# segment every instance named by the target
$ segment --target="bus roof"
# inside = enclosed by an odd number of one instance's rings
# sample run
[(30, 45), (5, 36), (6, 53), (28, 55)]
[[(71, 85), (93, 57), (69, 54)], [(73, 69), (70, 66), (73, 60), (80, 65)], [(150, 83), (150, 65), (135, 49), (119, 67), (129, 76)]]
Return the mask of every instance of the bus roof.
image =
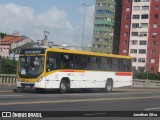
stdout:
[(85, 55), (101, 56), (107, 57), (120, 58), (131, 59), (131, 56), (118, 55), (112, 54), (101, 53), (95, 52), (91, 52), (76, 50), (65, 49), (59, 48), (46, 48), (47, 51), (52, 51), (66, 53), (78, 54)]

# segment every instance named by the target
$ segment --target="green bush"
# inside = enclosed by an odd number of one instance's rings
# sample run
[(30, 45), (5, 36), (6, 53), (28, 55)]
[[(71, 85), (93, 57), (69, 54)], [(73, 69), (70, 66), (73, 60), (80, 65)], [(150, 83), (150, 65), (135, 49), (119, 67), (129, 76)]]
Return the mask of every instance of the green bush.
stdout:
[[(147, 76), (148, 76), (148, 79), (151, 80), (160, 80), (160, 73), (159, 72), (157, 73), (148, 73), (145, 71), (146, 72), (138, 71), (133, 71), (133, 79), (147, 79)], [(148, 75), (147, 75), (147, 74), (148, 74)]]
[(16, 74), (16, 70), (17, 62), (13, 60), (6, 59), (0, 58), (0, 74)]

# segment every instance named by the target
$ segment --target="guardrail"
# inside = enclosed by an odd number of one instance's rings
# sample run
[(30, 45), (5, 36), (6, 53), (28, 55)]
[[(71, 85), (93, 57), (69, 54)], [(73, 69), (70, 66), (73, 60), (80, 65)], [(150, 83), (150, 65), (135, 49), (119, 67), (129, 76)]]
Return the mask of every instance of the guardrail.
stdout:
[(141, 87), (160, 87), (160, 79), (159, 81), (153, 80), (144, 80), (134, 79), (132, 84), (134, 85), (132, 86)]
[[(0, 74), (0, 86), (16, 86), (16, 81), (17, 77), (16, 74)], [(138, 87), (160, 87), (160, 81), (150, 80), (144, 80), (134, 79), (133, 82), (133, 86)]]
[(16, 74), (0, 74), (0, 86), (16, 86), (16, 82), (17, 76)]

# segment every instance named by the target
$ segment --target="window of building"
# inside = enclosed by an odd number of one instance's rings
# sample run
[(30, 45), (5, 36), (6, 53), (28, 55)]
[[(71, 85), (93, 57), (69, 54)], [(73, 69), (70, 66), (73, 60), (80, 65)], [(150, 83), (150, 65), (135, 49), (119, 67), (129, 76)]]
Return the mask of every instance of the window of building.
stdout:
[(154, 17), (156, 19), (158, 19), (158, 14), (155, 14)]
[(124, 43), (124, 45), (127, 45), (127, 40), (125, 40)]
[(138, 41), (136, 40), (131, 40), (131, 45), (137, 45), (138, 43)]
[(137, 49), (130, 49), (130, 53), (137, 53)]
[(96, 10), (96, 13), (105, 13), (107, 11), (103, 10)]
[(139, 43), (139, 45), (146, 45), (148, 43), (144, 40), (141, 40)]
[(146, 54), (146, 49), (139, 49), (139, 54)]
[(141, 2), (141, 0), (134, 0), (134, 2)]
[(155, 23), (154, 25), (153, 23), (153, 28), (157, 28), (158, 26), (159, 25)]
[(140, 62), (145, 63), (145, 58), (138, 58), (138, 62)]
[(156, 41), (154, 41), (153, 40), (152, 45), (156, 45)]
[(148, 14), (142, 14), (141, 17), (141, 19), (148, 19), (149, 18)]
[(148, 28), (148, 23), (141, 23), (140, 29), (141, 28)]
[(147, 36), (147, 32), (140, 32), (139, 37)]
[(152, 33), (152, 37), (156, 37), (157, 35), (157, 33)]
[(138, 32), (132, 32), (131, 35), (134, 36), (138, 36)]
[(130, 33), (126, 32), (125, 31), (124, 36), (128, 36), (129, 34)]
[(126, 8), (126, 12), (129, 12), (130, 10), (130, 8)]
[(159, 2), (159, 0), (155, 0), (155, 2)]
[(130, 26), (127, 24), (126, 23), (125, 28), (128, 28)]
[(159, 6), (155, 6), (154, 8), (155, 10), (159, 10)]
[(127, 50), (123, 50), (123, 53), (126, 54), (127, 52)]
[(137, 62), (137, 58), (132, 58), (132, 62)]
[(140, 6), (133, 6), (133, 11), (140, 11)]
[(149, 6), (142, 6), (142, 10), (149, 10)]
[(140, 17), (140, 15), (133, 15), (132, 18), (135, 19), (139, 19)]
[(125, 18), (127, 21), (129, 19), (129, 15), (126, 15)]
[(150, 70), (152, 72), (154, 72), (154, 67), (151, 67)]
[(151, 54), (156, 54), (156, 50), (153, 49), (151, 52)]
[(139, 28), (139, 23), (132, 23), (132, 28)]
[(151, 60), (151, 63), (155, 63), (155, 59), (153, 57)]

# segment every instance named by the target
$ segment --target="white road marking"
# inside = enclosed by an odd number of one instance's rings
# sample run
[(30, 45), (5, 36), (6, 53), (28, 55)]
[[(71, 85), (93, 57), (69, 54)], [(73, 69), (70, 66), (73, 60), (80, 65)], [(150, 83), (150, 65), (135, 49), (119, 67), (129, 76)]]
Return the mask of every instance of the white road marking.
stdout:
[(22, 96), (24, 95), (0, 95), (0, 97), (15, 97)]
[(63, 100), (49, 101), (28, 101), (24, 102), (26, 101), (22, 102), (18, 101), (20, 102), (12, 102), (4, 103), (0, 103), (0, 107), (2, 104), (3, 106), (6, 105), (11, 105), (24, 104), (22, 105), (29, 104), (45, 104), (49, 103), (47, 104), (52, 103), (66, 103), (81, 102), (88, 102), (103, 101), (118, 100), (127, 100), (142, 99), (149, 99), (160, 98), (160, 96), (151, 96), (147, 97), (134, 97), (120, 98), (106, 98), (92, 99), (83, 99), (69, 100)]
[(153, 110), (160, 109), (160, 107), (155, 107), (157, 108), (149, 108), (143, 109), (147, 111), (148, 110)]

